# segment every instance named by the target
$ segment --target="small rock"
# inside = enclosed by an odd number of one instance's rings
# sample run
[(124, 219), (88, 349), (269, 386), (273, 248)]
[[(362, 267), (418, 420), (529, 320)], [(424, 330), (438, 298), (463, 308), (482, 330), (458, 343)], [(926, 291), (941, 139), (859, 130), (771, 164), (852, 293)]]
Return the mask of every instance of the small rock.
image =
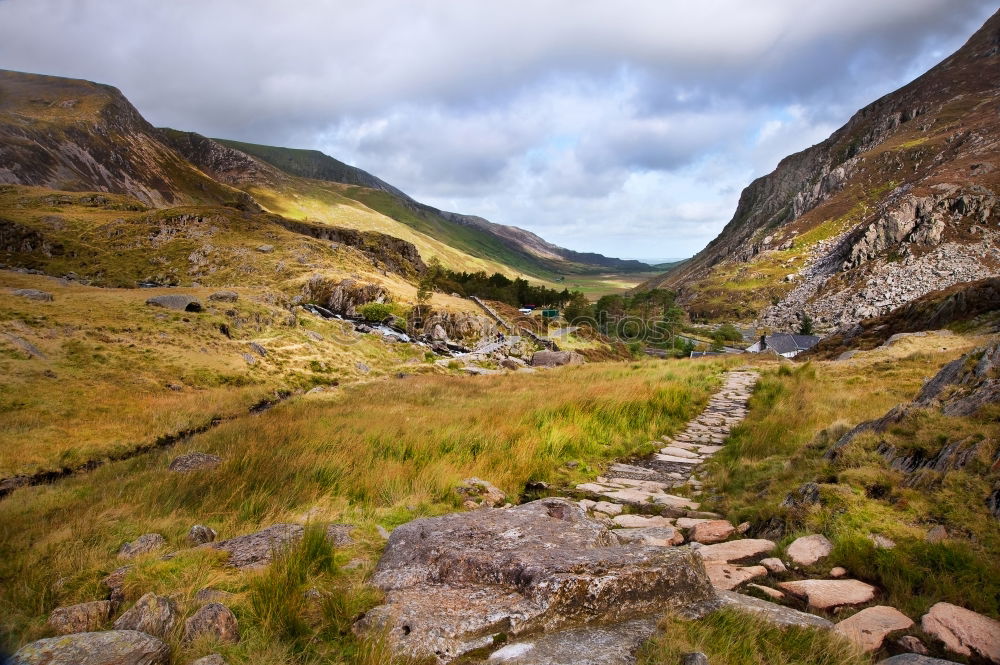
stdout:
[(165, 665), (169, 664), (170, 648), (163, 641), (145, 633), (130, 630), (108, 631), (79, 633), (39, 640), (26, 645), (19, 649), (10, 660), (10, 665)]
[(114, 622), (114, 629), (119, 630), (135, 630), (164, 639), (173, 627), (176, 620), (176, 610), (172, 602), (169, 598), (158, 596), (152, 593), (148, 593), (143, 596), (127, 611)]
[(939, 601), (921, 618), (921, 626), (924, 632), (942, 641), (947, 649), (955, 653), (966, 656), (976, 655), (996, 663), (1000, 663), (1000, 622), (962, 607)]
[(635, 543), (653, 546), (666, 547), (678, 545), (684, 543), (684, 538), (677, 530), (670, 526), (660, 526), (656, 527), (616, 529), (615, 533), (620, 543), (625, 544)]
[(49, 302), (53, 301), (53, 295), (50, 293), (34, 289), (14, 289), (13, 294), (18, 296), (37, 301)]
[(530, 363), (532, 367), (551, 367), (581, 364), (585, 362), (585, 358), (580, 354), (573, 351), (537, 351), (532, 356)]
[(762, 539), (744, 539), (704, 546), (698, 550), (698, 554), (706, 561), (720, 561), (728, 563), (749, 560), (771, 551), (776, 547), (774, 542)]
[(939, 543), (947, 539), (949, 535), (946, 528), (941, 525), (936, 525), (928, 531), (925, 537), (926, 541), (932, 543)]
[(906, 653), (893, 656), (879, 662), (878, 665), (960, 665), (952, 661), (934, 658), (912, 653)]
[(927, 655), (929, 652), (927, 648), (919, 638), (911, 635), (907, 635), (899, 638), (896, 642), (900, 648), (907, 652), (922, 655)]
[(785, 564), (778, 558), (772, 557), (761, 559), (760, 563), (772, 573), (782, 573), (787, 571)]
[(820, 498), (819, 486), (815, 482), (810, 482), (803, 485), (793, 492), (788, 494), (781, 505), (784, 507), (805, 507), (819, 502)]
[(112, 611), (112, 603), (107, 600), (102, 600), (60, 607), (53, 610), (48, 620), (48, 626), (59, 635), (96, 631), (110, 618)]
[(775, 600), (780, 600), (784, 598), (785, 594), (778, 590), (771, 587), (764, 586), (759, 584), (752, 583), (747, 585), (747, 588), (756, 590), (766, 595)]
[(194, 452), (181, 455), (173, 459), (168, 467), (170, 471), (179, 472), (185, 472), (197, 470), (215, 468), (222, 462), (222, 458), (217, 456), (200, 452)]
[(722, 519), (722, 515), (714, 512), (692, 510), (688, 510), (685, 515), (686, 518), (715, 520)]
[(833, 544), (823, 535), (815, 534), (798, 538), (789, 545), (787, 549), (787, 555), (795, 564), (803, 566), (809, 566), (828, 556), (833, 551)]
[(904, 630), (913, 625), (913, 621), (894, 608), (886, 606), (874, 606), (866, 608), (835, 625), (834, 631), (839, 633), (857, 645), (862, 651), (869, 652), (880, 648), (886, 636), (897, 630)]
[(751, 526), (749, 522), (743, 522), (736, 527), (736, 533), (742, 535), (746, 534), (749, 530)]
[(718, 543), (724, 541), (734, 533), (735, 529), (733, 525), (729, 522), (724, 520), (710, 520), (695, 525), (691, 530), (689, 535), (690, 539), (705, 544), (709, 544)]
[(379, 536), (385, 540), (389, 540), (391, 533), (381, 525), (376, 525), (376, 530)]
[(789, 608), (767, 601), (731, 591), (720, 590), (717, 597), (723, 606), (730, 606), (743, 611), (749, 612), (768, 622), (778, 626), (793, 626), (827, 628), (832, 628), (833, 624), (829, 621), (821, 617)]
[(714, 588), (724, 590), (731, 590), (754, 578), (766, 576), (768, 572), (763, 566), (750, 566), (746, 567), (731, 565), (720, 562), (707, 562), (705, 568)]
[(879, 549), (892, 549), (897, 545), (891, 538), (876, 534), (870, 534), (868, 537), (871, 542)]
[(256, 342), (250, 342), (249, 345), (250, 349), (256, 354), (261, 357), (266, 357), (267, 353), (266, 349), (260, 344)]
[(495, 507), (504, 504), (506, 500), (506, 494), (491, 483), (476, 477), (464, 479), (462, 484), (455, 489), (461, 496), (465, 497), (469, 500), (478, 500), (478, 506), (483, 507)]
[(709, 665), (709, 661), (705, 653), (698, 652), (689, 653), (683, 654), (681, 661), (681, 665)]
[(605, 501), (598, 501), (593, 505), (592, 510), (599, 511), (608, 515), (609, 517), (621, 515), (623, 511), (623, 506)]
[(829, 577), (836, 579), (845, 577), (848, 573), (847, 569), (842, 567), (833, 567), (829, 572)]
[[(301, 539), (305, 529), (300, 524), (275, 524), (257, 532), (235, 537), (224, 541), (208, 543), (202, 546), (227, 552), (229, 556), (227, 561), (228, 565), (242, 569), (259, 568), (269, 565), (276, 552)], [(353, 542), (349, 534), (353, 527), (345, 524), (331, 524), (326, 527), (326, 539), (336, 546), (342, 546)]]
[(203, 588), (196, 593), (194, 598), (196, 602), (204, 604), (207, 603), (223, 603), (228, 602), (235, 596), (232, 593), (220, 590), (209, 588)]
[(269, 244), (265, 244), (257, 247), (256, 250), (262, 253), (270, 253), (274, 252), (274, 246)]
[(145, 301), (147, 305), (179, 311), (192, 312), (199, 312), (203, 311), (203, 307), (199, 301), (192, 296), (180, 294), (169, 294), (151, 297)]
[(193, 525), (189, 531), (187, 536), (187, 540), (190, 545), (195, 546), (214, 541), (217, 535), (215, 530), (203, 525)]
[(367, 374), (371, 372), (371, 368), (366, 364), (360, 361), (355, 363), (355, 368), (363, 374)]
[(236, 292), (225, 290), (215, 292), (209, 295), (209, 300), (219, 302), (236, 302), (239, 296)]
[(624, 515), (619, 515), (613, 518), (614, 523), (619, 527), (628, 528), (667, 527), (673, 527), (672, 519), (659, 516), (649, 516), (641, 515), (628, 514)]
[(683, 529), (690, 529), (699, 524), (710, 521), (712, 520), (707, 519), (702, 519), (686, 517), (681, 517), (676, 519), (676, 527)]
[(156, 550), (164, 546), (166, 542), (163, 536), (157, 533), (147, 533), (133, 541), (122, 545), (118, 552), (118, 559), (130, 559)]
[(207, 656), (203, 657), (191, 662), (189, 665), (228, 665), (221, 655), (217, 653), (214, 653)]
[(230, 609), (219, 603), (210, 603), (197, 610), (185, 623), (184, 640), (189, 642), (201, 636), (207, 636), (220, 642), (234, 644), (240, 641), (238, 622)]
[(803, 580), (780, 583), (778, 587), (795, 595), (806, 597), (810, 606), (820, 609), (829, 609), (840, 606), (862, 604), (870, 601), (874, 597), (876, 589), (872, 586), (857, 580)]

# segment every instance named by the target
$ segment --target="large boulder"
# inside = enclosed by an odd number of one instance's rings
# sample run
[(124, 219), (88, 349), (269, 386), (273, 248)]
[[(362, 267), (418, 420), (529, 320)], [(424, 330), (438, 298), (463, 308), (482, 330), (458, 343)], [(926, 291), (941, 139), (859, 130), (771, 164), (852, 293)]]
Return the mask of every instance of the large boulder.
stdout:
[(219, 642), (236, 644), (240, 641), (240, 635), (237, 619), (229, 608), (217, 602), (213, 602), (205, 605), (200, 608), (190, 617), (185, 621), (184, 641), (191, 641), (205, 635)]
[(80, 633), (38, 640), (19, 649), (10, 660), (10, 665), (165, 665), (169, 663), (170, 649), (163, 641), (143, 632), (128, 630)]
[[(227, 562), (231, 566), (242, 569), (260, 568), (269, 565), (276, 554), (296, 543), (302, 538), (305, 528), (298, 524), (275, 524), (260, 531), (219, 542), (208, 543), (202, 546), (224, 551), (229, 554)], [(327, 538), (334, 546), (342, 546), (352, 542), (350, 531), (354, 528), (350, 525), (332, 524), (326, 527)]]
[(161, 638), (165, 638), (173, 628), (177, 618), (177, 612), (172, 600), (150, 592), (141, 597), (132, 607), (115, 621), (114, 626), (115, 630), (125, 630), (138, 631)]
[(949, 603), (938, 602), (921, 618), (921, 626), (924, 632), (942, 641), (947, 649), (955, 653), (966, 656), (977, 656), (994, 663), (1000, 663), (1000, 622), (967, 609)]
[(89, 632), (97, 630), (110, 618), (113, 609), (111, 601), (101, 600), (57, 608), (49, 615), (48, 626), (58, 634), (63, 635), (67, 634)]
[(190, 295), (178, 294), (167, 294), (165, 295), (153, 296), (146, 300), (146, 304), (151, 306), (160, 307), (176, 311), (199, 312), (203, 311), (203, 307), (197, 299)]
[(532, 355), (530, 363), (533, 367), (554, 367), (558, 366), (582, 364), (586, 361), (581, 354), (571, 351), (537, 351)]
[(371, 581), (385, 593), (385, 603), (369, 611), (356, 627), (361, 632), (385, 632), (391, 646), (399, 652), (446, 663), (467, 652), (494, 644), (495, 638), (572, 629), (598, 622), (606, 625), (662, 615), (669, 610), (697, 615), (715, 605), (715, 595), (700, 560), (686, 549), (636, 545), (620, 546), (613, 531), (590, 517), (578, 503), (552, 497), (506, 509), (489, 509), (416, 520), (395, 528)]

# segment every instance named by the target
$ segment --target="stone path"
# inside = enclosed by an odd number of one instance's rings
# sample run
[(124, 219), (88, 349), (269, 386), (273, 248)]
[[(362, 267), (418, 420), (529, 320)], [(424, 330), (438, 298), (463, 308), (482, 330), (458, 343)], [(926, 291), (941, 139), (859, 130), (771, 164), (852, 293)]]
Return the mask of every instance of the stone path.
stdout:
[(672, 438), (665, 436), (661, 439), (666, 445), (650, 457), (628, 463), (616, 463), (609, 467), (607, 476), (598, 477), (595, 482), (578, 485), (576, 490), (598, 499), (629, 505), (635, 508), (671, 509), (679, 513), (698, 510), (699, 504), (693, 499), (672, 494), (666, 490), (688, 487), (692, 497), (701, 494), (701, 484), (695, 473), (699, 466), (722, 449), (723, 444), (734, 426), (746, 417), (747, 403), (758, 377), (757, 372), (737, 370), (726, 374), (723, 386), (709, 401), (704, 411), (687, 425), (684, 431)]

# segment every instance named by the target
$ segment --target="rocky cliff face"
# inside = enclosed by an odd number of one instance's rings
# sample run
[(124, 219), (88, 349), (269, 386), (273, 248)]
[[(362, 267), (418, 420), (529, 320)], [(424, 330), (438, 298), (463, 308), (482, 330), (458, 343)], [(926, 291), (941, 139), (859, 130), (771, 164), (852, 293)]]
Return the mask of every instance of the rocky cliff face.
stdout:
[(0, 70), (0, 183), (43, 186), (54, 189), (100, 191), (125, 194), (156, 207), (205, 203), (225, 203), (238, 193), (194, 168), (182, 157), (161, 142), (158, 133), (116, 88), (83, 81)]
[[(930, 291), (999, 274), (1000, 268), (998, 241), (1000, 167), (1000, 14), (993, 16), (959, 51), (908, 85), (868, 105), (822, 143), (784, 159), (772, 173), (753, 182), (743, 192), (734, 217), (719, 236), (691, 261), (643, 286), (675, 288), (692, 311), (710, 318), (754, 318), (760, 327), (778, 330), (796, 326), (804, 311), (828, 329), (887, 312)], [(727, 293), (726, 281), (735, 278), (754, 282), (740, 294)], [(749, 291), (753, 306), (741, 308)]]

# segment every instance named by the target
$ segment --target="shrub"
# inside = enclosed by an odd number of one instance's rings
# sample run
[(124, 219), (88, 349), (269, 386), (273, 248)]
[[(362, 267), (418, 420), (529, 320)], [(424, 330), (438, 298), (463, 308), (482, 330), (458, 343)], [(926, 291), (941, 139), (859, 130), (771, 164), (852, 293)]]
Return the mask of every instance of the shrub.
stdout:
[(395, 314), (395, 311), (392, 303), (384, 303), (370, 302), (358, 307), (357, 312), (366, 320), (376, 322), (382, 322)]

